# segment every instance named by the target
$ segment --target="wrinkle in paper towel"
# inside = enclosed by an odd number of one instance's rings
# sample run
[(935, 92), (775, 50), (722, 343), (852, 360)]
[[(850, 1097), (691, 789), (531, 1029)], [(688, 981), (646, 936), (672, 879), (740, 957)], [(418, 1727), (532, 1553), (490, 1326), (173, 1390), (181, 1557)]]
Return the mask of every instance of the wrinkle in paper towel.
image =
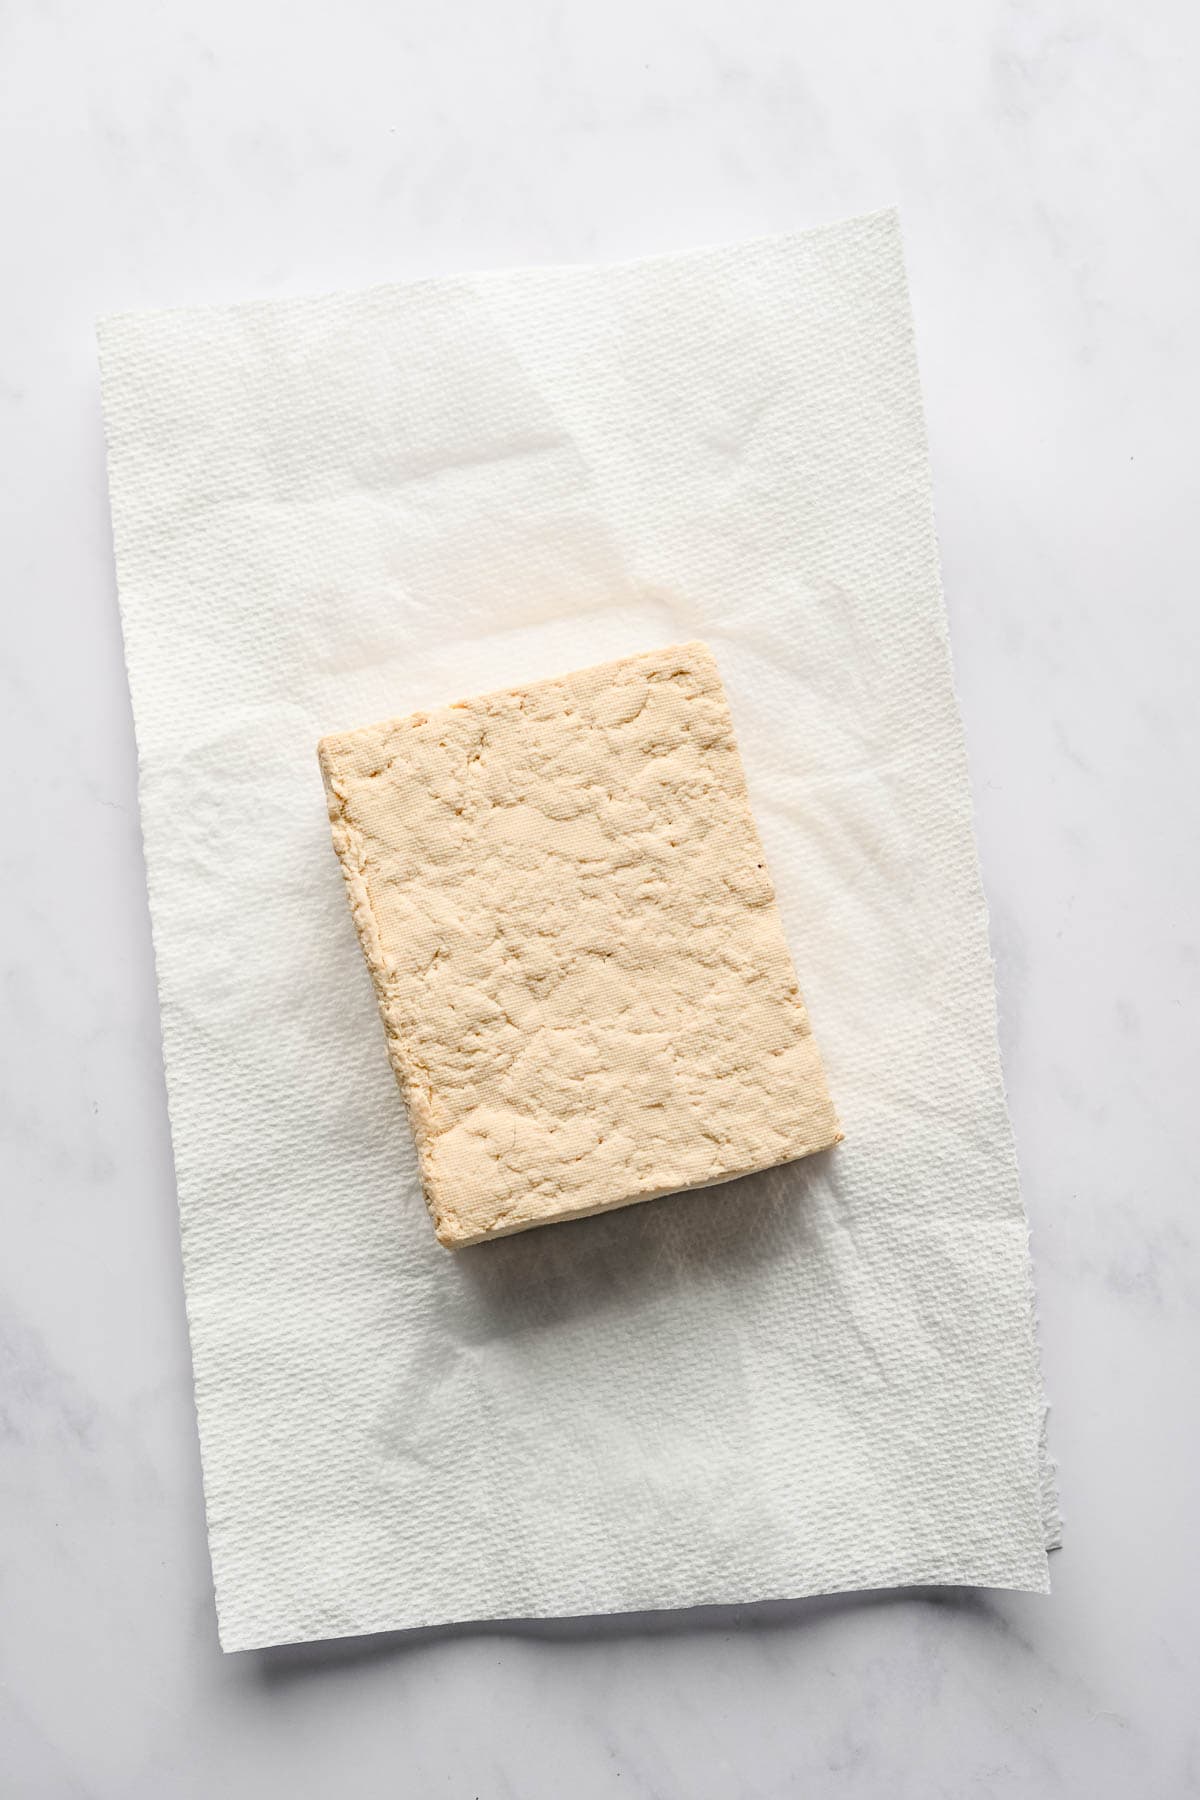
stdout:
[[(533, 270), (308, 301), (110, 320), (100, 339), (120, 595), (142, 770), (142, 801), (211, 1543), (222, 1643), (233, 1648), (455, 1620), (661, 1608), (919, 1581), (1045, 1588), (1039, 1397), (1025, 1230), (998, 1064), (991, 967), (945, 634), (915, 362), (896, 221), (885, 215), (744, 247), (601, 270)], [(429, 1234), (410, 1142), (329, 844), (314, 744), (321, 734), (687, 637), (706, 638), (720, 659), (779, 902), (848, 1140), (832, 1157), (448, 1256)]]

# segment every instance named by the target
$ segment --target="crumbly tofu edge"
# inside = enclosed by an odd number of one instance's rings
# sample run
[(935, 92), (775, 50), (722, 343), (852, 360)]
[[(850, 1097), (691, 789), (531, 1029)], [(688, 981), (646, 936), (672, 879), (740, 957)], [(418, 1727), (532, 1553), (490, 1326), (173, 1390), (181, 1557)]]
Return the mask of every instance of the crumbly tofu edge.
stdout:
[(416, 1148), (423, 1196), (441, 1241), (441, 1229), (427, 1178), (426, 1155), (427, 1134), (420, 1129), (419, 1115), (428, 1101), (419, 1089), (418, 1074), (402, 1038), (389, 1017), (389, 972), (386, 953), (367, 882), (364, 838), (349, 817), (344, 794), (338, 788), (333, 762), (350, 733), (322, 738), (317, 749), (325, 790), (333, 844), (341, 867), (353, 920), (371, 977), (385, 1033), (389, 1059), (406, 1107)]

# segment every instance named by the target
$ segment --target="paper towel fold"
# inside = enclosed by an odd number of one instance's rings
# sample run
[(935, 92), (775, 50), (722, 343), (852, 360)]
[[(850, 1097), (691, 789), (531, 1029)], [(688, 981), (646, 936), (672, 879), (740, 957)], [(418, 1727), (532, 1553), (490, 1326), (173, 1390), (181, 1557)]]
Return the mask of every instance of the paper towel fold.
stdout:
[[(453, 1620), (660, 1608), (916, 1582), (1046, 1588), (1038, 1384), (1026, 1234), (997, 1056), (992, 975), (940, 592), (920, 402), (897, 224), (887, 213), (784, 239), (608, 269), (530, 270), (307, 301), (112, 319), (100, 331), (120, 596), (140, 753), (142, 803), (210, 1533), (222, 1643), (230, 1649)], [(848, 1138), (837, 1156), (449, 1256), (431, 1240), (407, 1131), (328, 839), (314, 745), (322, 733), (691, 636), (718, 653), (786, 926)]]

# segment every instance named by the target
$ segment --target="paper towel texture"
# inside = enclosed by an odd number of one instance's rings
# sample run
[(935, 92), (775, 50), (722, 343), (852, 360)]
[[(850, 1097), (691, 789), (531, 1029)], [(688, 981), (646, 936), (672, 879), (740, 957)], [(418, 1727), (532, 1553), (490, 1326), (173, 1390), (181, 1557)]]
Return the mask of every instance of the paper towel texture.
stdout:
[[(886, 214), (779, 240), (607, 269), (531, 270), (328, 298), (109, 320), (100, 333), (120, 597), (140, 754), (141, 793), (210, 1535), (222, 1643), (229, 1648), (474, 1618), (664, 1608), (909, 1582), (1046, 1588), (1039, 1452), (1041, 1411), (1026, 1237), (997, 1053), (992, 974), (940, 591), (919, 391), (897, 224)], [(710, 1189), (446, 1255), (428, 1227), (411, 1142), (330, 843), (314, 743), (322, 734), (694, 637), (718, 655), (768, 863), (847, 1141), (833, 1153)]]
[(840, 1135), (774, 900), (717, 667), (708, 647), (694, 643), (657, 650), (322, 739), (319, 749), (334, 842), (415, 1138), (421, 1181), (440, 1241), (454, 1247), (737, 1177), (832, 1146)]

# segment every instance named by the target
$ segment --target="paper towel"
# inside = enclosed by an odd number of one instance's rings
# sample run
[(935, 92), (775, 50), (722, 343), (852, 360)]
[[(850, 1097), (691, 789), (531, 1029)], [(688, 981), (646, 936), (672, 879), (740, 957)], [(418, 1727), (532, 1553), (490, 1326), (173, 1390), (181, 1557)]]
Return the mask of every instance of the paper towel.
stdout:
[[(668, 1608), (911, 1582), (1047, 1587), (1027, 1236), (998, 1064), (992, 975), (940, 591), (919, 391), (897, 224), (889, 213), (782, 239), (607, 269), (535, 269), (326, 298), (107, 320), (100, 335), (120, 597), (140, 754), (141, 793), (220, 1640), (229, 1649), (456, 1620)], [(432, 1240), (412, 1148), (330, 844), (314, 745), (320, 734), (689, 637), (715, 649), (733, 708), (756, 813), (847, 1141), (838, 1152), (737, 1183), (450, 1254)]]

